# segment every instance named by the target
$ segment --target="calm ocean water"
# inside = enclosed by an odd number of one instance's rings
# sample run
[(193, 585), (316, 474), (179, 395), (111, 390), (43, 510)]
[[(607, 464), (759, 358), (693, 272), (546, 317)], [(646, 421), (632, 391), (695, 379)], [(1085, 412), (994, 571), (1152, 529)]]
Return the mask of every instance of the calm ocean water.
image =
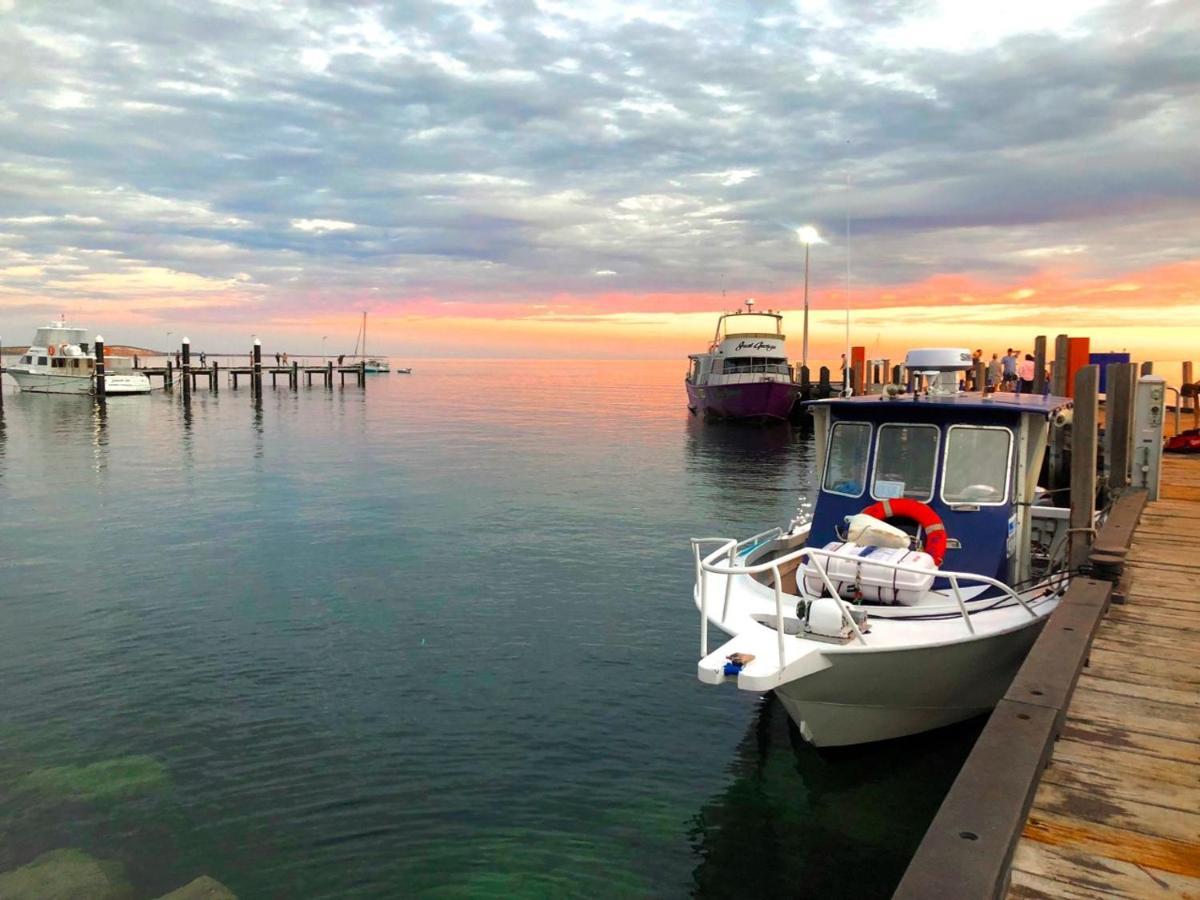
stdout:
[(979, 722), (909, 741), (823, 754), (803, 745), (776, 703), (695, 681), (699, 618), (690, 602), (690, 535), (745, 535), (789, 520), (811, 465), (811, 441), (801, 428), (739, 428), (695, 422), (685, 411), (681, 363), (417, 361), (414, 376), (373, 375), (367, 388), (268, 390), (257, 407), (246, 390), (199, 391), (185, 410), (178, 394), (112, 399), (101, 416), (87, 398), (21, 395), (5, 384), (0, 427), (0, 872), (62, 846), (122, 862), (139, 896), (153, 897), (206, 873), (244, 897), (565, 897), (888, 896), (978, 731)]

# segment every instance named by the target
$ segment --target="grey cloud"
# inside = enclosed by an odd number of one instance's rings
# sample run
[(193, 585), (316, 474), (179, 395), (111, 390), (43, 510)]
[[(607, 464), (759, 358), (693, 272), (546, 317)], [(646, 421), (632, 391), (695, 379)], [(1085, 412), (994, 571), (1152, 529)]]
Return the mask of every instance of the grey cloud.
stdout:
[[(830, 235), (818, 283), (832, 285), (844, 214), (852, 213), (856, 282), (886, 284), (950, 271), (1016, 276), (1041, 264), (1029, 248), (1084, 244), (1079, 263), (1097, 274), (1196, 257), (1177, 229), (1198, 211), (1191, 142), (1200, 118), (1194, 99), (1200, 86), (1186, 3), (1168, 3), (1149, 13), (1131, 3), (1100, 9), (1080, 36), (1016, 35), (971, 53), (882, 46), (874, 35), (927, 8), (923, 3), (833, 4), (833, 19), (800, 18), (788, 3), (681, 4), (663, 21), (555, 17), (519, 0), (482, 7), (478, 13), (427, 0), (403, 5), (309, 3), (240, 8), (176, 3), (112, 8), (82, 3), (20, 6), (0, 43), (6, 83), (0, 106), (0, 211), (0, 258), (96, 268), (88, 251), (107, 250), (106, 271), (145, 264), (221, 281), (245, 272), (275, 310), (334, 303), (340, 289), (497, 301), (612, 290), (617, 279), (595, 279), (595, 270), (619, 271), (622, 291), (714, 291), (721, 278), (787, 287), (799, 274), (792, 226), (813, 221)], [(294, 228), (304, 218), (353, 222), (354, 229), (320, 233)], [(628, 203), (652, 194), (667, 203)]]

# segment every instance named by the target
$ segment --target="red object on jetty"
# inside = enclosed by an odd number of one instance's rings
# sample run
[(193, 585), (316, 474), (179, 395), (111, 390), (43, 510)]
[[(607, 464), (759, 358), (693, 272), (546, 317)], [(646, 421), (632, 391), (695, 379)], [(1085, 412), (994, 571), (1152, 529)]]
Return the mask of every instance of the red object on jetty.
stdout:
[(1165, 452), (1190, 453), (1200, 453), (1200, 429), (1190, 429), (1168, 439), (1164, 447)]

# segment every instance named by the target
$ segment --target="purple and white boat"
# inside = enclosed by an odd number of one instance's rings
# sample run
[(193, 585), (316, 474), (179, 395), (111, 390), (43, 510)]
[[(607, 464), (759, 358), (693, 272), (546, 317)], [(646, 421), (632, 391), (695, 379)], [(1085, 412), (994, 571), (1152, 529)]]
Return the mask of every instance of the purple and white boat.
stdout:
[(754, 300), (748, 299), (745, 312), (740, 310), (720, 316), (714, 338), (707, 352), (688, 355), (692, 365), (685, 380), (689, 409), (697, 415), (728, 419), (761, 422), (788, 419), (800, 391), (786, 357), (785, 336), (781, 331), (782, 315), (775, 311), (754, 312)]

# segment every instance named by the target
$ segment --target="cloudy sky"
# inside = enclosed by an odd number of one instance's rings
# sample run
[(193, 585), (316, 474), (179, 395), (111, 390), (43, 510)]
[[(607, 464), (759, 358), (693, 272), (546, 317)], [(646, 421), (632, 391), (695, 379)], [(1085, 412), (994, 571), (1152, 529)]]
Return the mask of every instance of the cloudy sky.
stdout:
[(32, 327), (58, 311), (131, 342), (162, 346), (166, 332), (239, 348), (252, 332), (290, 343), (296, 352), (353, 342), (359, 311), (369, 308), (379, 349), (411, 357), (464, 354), (670, 356), (695, 348), (713, 326), (713, 312), (750, 296), (790, 312), (799, 308), (804, 265), (795, 227), (813, 224), (827, 241), (812, 248), (812, 297), (817, 350), (834, 353), (849, 292), (856, 342), (881, 346), (918, 337), (974, 345), (1067, 331), (1173, 360), (1188, 355), (1181, 323), (1200, 331), (1200, 4), (1021, 0), (1000, 4), (927, 0), (571, 3), (558, 0), (356, 2), (118, 3), (0, 0), (0, 337), (24, 343)]

